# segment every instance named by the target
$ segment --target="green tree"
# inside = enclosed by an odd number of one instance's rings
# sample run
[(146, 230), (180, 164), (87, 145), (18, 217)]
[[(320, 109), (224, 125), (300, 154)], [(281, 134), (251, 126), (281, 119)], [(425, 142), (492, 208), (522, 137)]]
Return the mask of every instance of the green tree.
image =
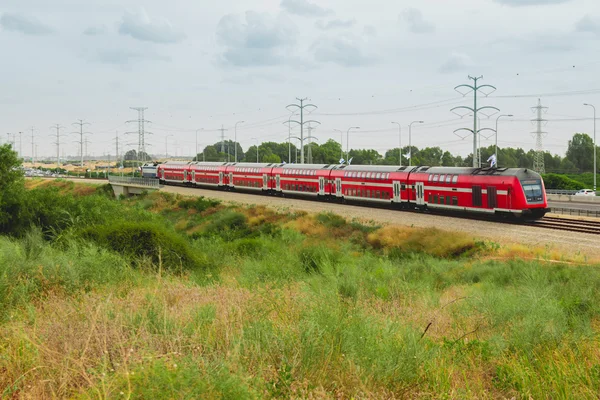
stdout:
[(588, 135), (584, 133), (576, 133), (568, 143), (568, 147), (566, 156), (580, 172), (589, 171), (593, 171), (593, 158), (594, 144), (592, 138)]
[(20, 160), (10, 144), (6, 144), (0, 147), (0, 232), (4, 233), (14, 231), (14, 225), (18, 224), (21, 213), (23, 211), (24, 191), (24, 178)]

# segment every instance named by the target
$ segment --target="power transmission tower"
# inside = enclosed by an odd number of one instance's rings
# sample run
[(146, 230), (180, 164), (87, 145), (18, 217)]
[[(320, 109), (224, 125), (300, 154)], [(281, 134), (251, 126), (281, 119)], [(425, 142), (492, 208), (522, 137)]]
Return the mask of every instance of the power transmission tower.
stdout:
[(78, 122), (73, 123), (72, 125), (76, 125), (80, 127), (78, 132), (72, 132), (72, 134), (79, 134), (80, 136), (80, 140), (74, 142), (80, 144), (81, 169), (82, 168), (84, 168), (84, 155), (83, 151), (84, 143), (84, 134), (91, 134), (91, 132), (84, 132), (83, 129), (84, 125), (90, 125), (92, 124), (82, 121), (84, 120), (79, 119)]
[(85, 147), (85, 156), (89, 161), (88, 144), (92, 142), (86, 137), (84, 141)]
[(545, 166), (543, 144), (543, 137), (545, 137), (547, 133), (542, 131), (542, 125), (546, 124), (547, 120), (542, 118), (542, 114), (546, 112), (548, 108), (542, 106), (541, 99), (538, 99), (538, 106), (532, 107), (532, 111), (536, 112), (536, 118), (531, 121), (537, 123), (537, 131), (532, 133), (534, 134), (536, 139), (536, 144), (533, 167), (533, 170), (540, 174), (545, 174)]
[[(59, 124), (57, 124), (53, 126), (52, 125), (51, 129), (56, 129), (56, 142), (53, 143), (56, 145), (57, 153), (57, 170), (60, 166), (60, 138), (66, 135), (60, 133), (60, 130), (65, 128)], [(53, 136), (55, 135), (50, 135)]]
[[(145, 130), (145, 124), (152, 122), (144, 119), (144, 113), (147, 107), (130, 107), (130, 109), (138, 111), (138, 119), (136, 120), (127, 121), (127, 123), (138, 122), (138, 132), (126, 132), (126, 134), (138, 134), (138, 165), (139, 161), (145, 162), (146, 156), (146, 150), (145, 135), (153, 133)], [(140, 160), (140, 154), (142, 159)]]
[(32, 150), (31, 157), (32, 167), (35, 163), (35, 151), (34, 136), (34, 132), (35, 128), (33, 127), (30, 128), (31, 132), (31, 138)]
[(24, 132), (19, 132), (19, 157), (22, 158), (23, 158), (22, 147), (22, 133)]
[[(227, 131), (227, 129), (224, 129), (223, 124), (222, 126), (219, 130), (221, 133), (221, 137), (220, 135), (221, 141), (221, 153), (224, 153), (225, 151), (225, 131)], [(229, 153), (229, 144), (228, 146), (228, 155)]]
[[(478, 148), (478, 137), (480, 132), (484, 130), (494, 130), (489, 128), (478, 129), (478, 119), (477, 114), (481, 111), (487, 109), (495, 110), (497, 112), (501, 111), (498, 108), (490, 106), (477, 107), (477, 94), (481, 89), (486, 88), (493, 89), (488, 93), (482, 92), (486, 97), (495, 91), (496, 87), (489, 85), (478, 85), (478, 80), (483, 79), (483, 76), (475, 77), (468, 76), (469, 79), (473, 80), (473, 85), (464, 84), (456, 86), (454, 89), (463, 95), (463, 98), (469, 92), (472, 91), (474, 95), (474, 103), (473, 107), (461, 106), (456, 107), (450, 110), (453, 112), (458, 109), (464, 109), (473, 113), (473, 129), (467, 128), (460, 128), (455, 130), (454, 133), (461, 130), (465, 130), (471, 132), (473, 135), (473, 167), (477, 167), (481, 164)], [(460, 92), (458, 89), (462, 87), (470, 89), (469, 91), (464, 93)], [(483, 114), (489, 118), (493, 113), (489, 115)], [(462, 118), (464, 115), (457, 114)], [(468, 136), (463, 137), (456, 135), (464, 139)]]
[(115, 139), (114, 139), (116, 146), (116, 159), (117, 167), (119, 167), (119, 144), (120, 140), (118, 135), (118, 131), (116, 131), (115, 134)]
[(307, 98), (302, 99), (296, 98), (301, 104), (290, 104), (285, 108), (295, 107), (300, 110), (300, 121), (294, 120), (288, 120), (288, 124), (292, 122), (300, 125), (300, 136), (301, 158), (301, 164), (304, 164), (305, 160), (304, 159), (304, 137), (303, 130), (304, 124), (308, 124), (313, 123), (320, 124), (320, 122), (314, 120), (304, 121), (304, 109), (308, 107), (312, 108), (313, 111), (319, 107), (313, 104), (304, 104)]

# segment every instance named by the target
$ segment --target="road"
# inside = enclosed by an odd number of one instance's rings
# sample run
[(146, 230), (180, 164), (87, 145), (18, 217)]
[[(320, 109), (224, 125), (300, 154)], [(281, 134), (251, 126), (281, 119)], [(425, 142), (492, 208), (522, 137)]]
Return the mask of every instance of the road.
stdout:
[(566, 202), (552, 201), (548, 201), (549, 207), (571, 209), (577, 210), (596, 211), (600, 212), (600, 203), (586, 203)]

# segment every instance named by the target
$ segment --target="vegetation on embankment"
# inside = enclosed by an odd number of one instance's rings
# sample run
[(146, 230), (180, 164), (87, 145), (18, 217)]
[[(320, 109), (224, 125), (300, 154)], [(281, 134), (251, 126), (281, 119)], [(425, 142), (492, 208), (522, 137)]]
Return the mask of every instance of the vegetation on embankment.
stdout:
[[(462, 234), (348, 221), (334, 214), (278, 213), (264, 207), (225, 205), (203, 198), (194, 199), (160, 193), (124, 200), (112, 199), (108, 190), (90, 189), (70, 182), (32, 183), (22, 198), (29, 206), (23, 223), (0, 239), (0, 398), (22, 398), (300, 398), (595, 398), (600, 388), (600, 351), (597, 345), (600, 311), (600, 270), (596, 267), (544, 262), (543, 257), (560, 258), (541, 249), (538, 253), (476, 241)], [(519, 255), (536, 256), (538, 260), (523, 260)]]

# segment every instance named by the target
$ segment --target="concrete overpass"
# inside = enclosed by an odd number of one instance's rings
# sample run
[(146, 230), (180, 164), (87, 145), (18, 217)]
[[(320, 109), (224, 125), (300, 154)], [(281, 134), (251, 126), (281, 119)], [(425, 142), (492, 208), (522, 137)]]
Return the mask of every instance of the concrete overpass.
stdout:
[(128, 196), (136, 194), (141, 194), (146, 191), (160, 190), (159, 180), (150, 178), (121, 177), (115, 176), (109, 176), (108, 180), (112, 187), (116, 196)]

